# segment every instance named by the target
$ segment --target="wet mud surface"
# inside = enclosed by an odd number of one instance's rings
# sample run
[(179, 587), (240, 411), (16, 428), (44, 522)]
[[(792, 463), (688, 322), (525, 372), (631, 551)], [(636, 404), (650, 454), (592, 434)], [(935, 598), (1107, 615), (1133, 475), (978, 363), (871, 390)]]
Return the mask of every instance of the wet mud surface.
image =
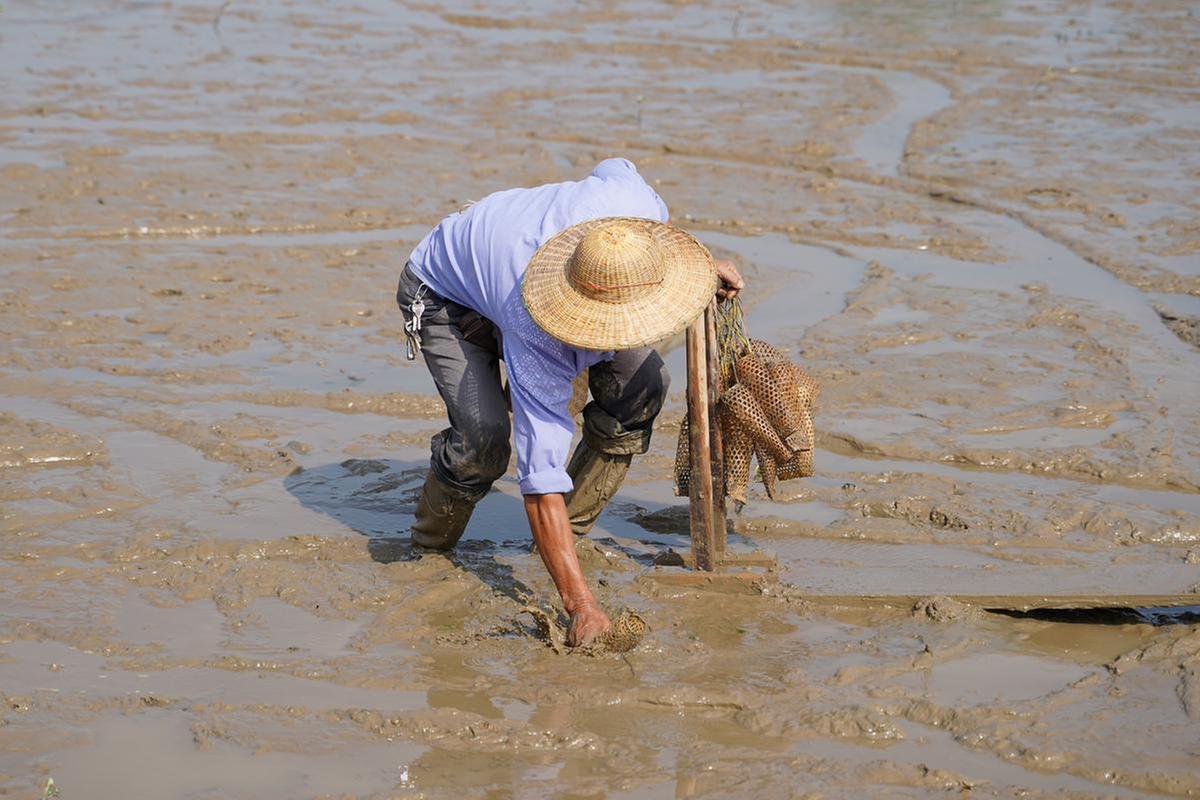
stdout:
[[(41, 798), (51, 777), (63, 797), (730, 797), (1183, 797), (1200, 795), (1200, 633), (1191, 617), (1156, 612), (996, 615), (948, 597), (966, 594), (1171, 594), (1200, 592), (1200, 273), (1199, 22), (1188, 3), (750, 3), (515, 4), (122, 2), (63, 4), (19, 1), (0, 7), (0, 272), (0, 797)], [(687, 512), (670, 492), (670, 468), (683, 402), (679, 343), (666, 345), (677, 384), (653, 444), (579, 553), (606, 607), (636, 609), (649, 630), (626, 654), (557, 654), (527, 608), (554, 609), (554, 590), (534, 554), (512, 475), (484, 500), (454, 556), (415, 556), (405, 534), (442, 409), (422, 365), (406, 362), (393, 288), (407, 251), (441, 216), (494, 189), (576, 177), (613, 153), (633, 158), (685, 227), (744, 268), (751, 333), (788, 349), (822, 382), (816, 478), (784, 484), (784, 503), (755, 494), (734, 524), (733, 546), (776, 553), (780, 579), (756, 594), (703, 592), (656, 581), (655, 555), (687, 544)], [(822, 593), (925, 597), (916, 607), (823, 604)]]

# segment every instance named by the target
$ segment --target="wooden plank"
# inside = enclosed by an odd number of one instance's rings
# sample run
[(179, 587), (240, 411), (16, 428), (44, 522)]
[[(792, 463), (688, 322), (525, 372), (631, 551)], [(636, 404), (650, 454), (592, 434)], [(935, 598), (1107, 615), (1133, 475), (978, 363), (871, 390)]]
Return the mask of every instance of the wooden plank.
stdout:
[(777, 569), (778, 563), (774, 556), (761, 551), (743, 552), (726, 552), (720, 555), (718, 562), (719, 566), (727, 568), (734, 567), (758, 567), (773, 570)]
[(666, 569), (646, 574), (647, 579), (662, 585), (688, 589), (715, 591), (720, 593), (762, 595), (767, 586), (774, 582), (772, 575), (752, 572), (706, 572), (674, 570)]
[(713, 493), (708, 392), (707, 346), (704, 318), (699, 318), (686, 331), (687, 392), (690, 456), (690, 526), (691, 542), (697, 570), (713, 571), (715, 546), (713, 531)]
[[(720, 569), (743, 568), (760, 568), (774, 570), (779, 566), (777, 560), (769, 554), (760, 551), (746, 552), (727, 552), (715, 554), (713, 561), (714, 567)], [(659, 554), (654, 560), (655, 565), (685, 567), (692, 569), (696, 568), (692, 552), (687, 550), (677, 551), (672, 549)]]
[(719, 555), (726, 551), (727, 541), (727, 531), (725, 469), (721, 428), (711, 416), (715, 414), (720, 397), (720, 380), (719, 347), (716, 335), (716, 300), (713, 299), (704, 314), (706, 341), (706, 358), (708, 389), (708, 405), (710, 417), (710, 448), (713, 500), (713, 530), (714, 552)]
[[(961, 595), (940, 595), (957, 602), (992, 611), (1023, 612), (1068, 610), (1200, 608), (1200, 595), (1160, 594), (1089, 595)], [(740, 569), (732, 565), (713, 572), (702, 572), (659, 567), (645, 576), (658, 584), (691, 589), (711, 590), (726, 593), (760, 594), (777, 581), (775, 573)], [(930, 599), (928, 595), (829, 595), (793, 593), (791, 597), (822, 607), (868, 611), (909, 613), (922, 601)], [(686, 554), (679, 554), (686, 561), (690, 561)]]

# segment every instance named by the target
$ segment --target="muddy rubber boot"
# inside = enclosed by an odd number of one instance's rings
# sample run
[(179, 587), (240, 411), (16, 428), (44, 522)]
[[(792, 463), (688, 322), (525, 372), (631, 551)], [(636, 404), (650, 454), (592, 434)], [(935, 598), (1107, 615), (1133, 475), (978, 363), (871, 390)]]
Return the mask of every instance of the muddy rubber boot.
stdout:
[(430, 471), (427, 475), (417, 506), (411, 532), (412, 542), (422, 547), (442, 551), (451, 550), (462, 536), (480, 496), (472, 497), (444, 484)]
[(631, 454), (613, 454), (596, 451), (584, 441), (580, 441), (566, 470), (573, 481), (574, 489), (566, 498), (566, 506), (572, 531), (579, 536), (587, 535), (603, 509), (622, 484), (631, 463)]

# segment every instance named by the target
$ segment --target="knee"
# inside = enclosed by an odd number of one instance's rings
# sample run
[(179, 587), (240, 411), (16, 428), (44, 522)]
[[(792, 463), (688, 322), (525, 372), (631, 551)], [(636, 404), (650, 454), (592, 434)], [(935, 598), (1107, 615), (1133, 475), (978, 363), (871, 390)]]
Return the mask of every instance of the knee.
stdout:
[(670, 385), (670, 376), (665, 363), (658, 353), (651, 350), (614, 401), (608, 404), (607, 411), (626, 429), (633, 430), (650, 426), (664, 406)]
[(490, 483), (500, 478), (507, 470), (511, 453), (509, 420), (502, 420), (481, 420), (476, 423), (464, 438), (468, 455), (466, 467), (471, 474), (465, 477), (476, 483)]
[(665, 403), (670, 385), (670, 375), (661, 357), (656, 357), (653, 364), (648, 361), (649, 373), (647, 380), (646, 397), (646, 410), (648, 414), (648, 421), (652, 421), (660, 412)]
[(583, 438), (593, 450), (611, 454), (640, 454), (648, 451), (654, 422), (665, 402), (670, 383), (670, 377), (661, 358), (655, 352), (639, 366), (634, 378), (623, 387), (623, 391), (602, 398), (607, 402), (602, 404), (599, 399), (589, 404), (584, 410)]

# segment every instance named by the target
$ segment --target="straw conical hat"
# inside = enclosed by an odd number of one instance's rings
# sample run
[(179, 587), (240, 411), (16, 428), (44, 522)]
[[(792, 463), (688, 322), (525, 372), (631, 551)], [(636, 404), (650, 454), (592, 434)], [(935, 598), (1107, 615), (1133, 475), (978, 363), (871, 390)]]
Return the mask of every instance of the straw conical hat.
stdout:
[(522, 288), (524, 303), (535, 322), (551, 336), (574, 347), (592, 350), (621, 350), (653, 343), (682, 330), (702, 312), (717, 290), (717, 275), (708, 250), (683, 230), (651, 219), (611, 217), (585, 221), (561, 232), (540, 246), (527, 267)]

